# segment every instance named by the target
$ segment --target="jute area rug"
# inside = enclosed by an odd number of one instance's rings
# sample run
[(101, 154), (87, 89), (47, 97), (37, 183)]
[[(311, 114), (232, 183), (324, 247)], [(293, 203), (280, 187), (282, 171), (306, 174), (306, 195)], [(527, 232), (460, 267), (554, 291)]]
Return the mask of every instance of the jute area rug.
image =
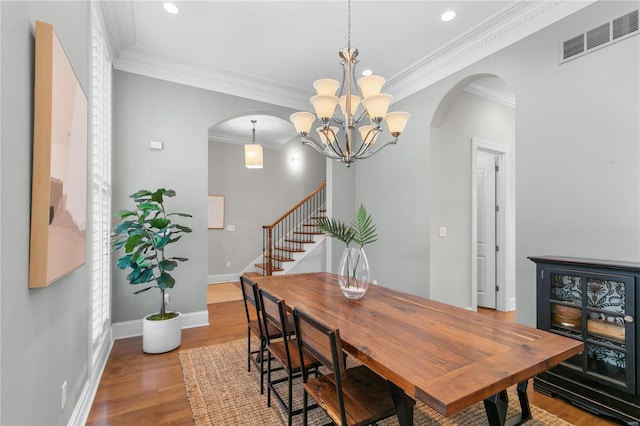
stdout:
[[(183, 371), (185, 388), (192, 409), (195, 425), (286, 425), (286, 414), (273, 396), (271, 407), (267, 407), (266, 389), (264, 396), (259, 393), (259, 372), (252, 363), (251, 372), (247, 372), (246, 349), (246, 338), (223, 344), (196, 348), (180, 351), (178, 355)], [(414, 412), (414, 422), (415, 426), (438, 425), (488, 425), (483, 403), (476, 404), (451, 417), (445, 418), (418, 400)], [(564, 426), (569, 424), (551, 413), (532, 405), (533, 419), (526, 423), (533, 426), (546, 425), (560, 425)], [(309, 424), (314, 426), (328, 423), (329, 419), (319, 408), (309, 412)], [(294, 381), (294, 409), (302, 406), (301, 378)], [(510, 406), (519, 406), (515, 392), (509, 391)], [(384, 426), (397, 424), (396, 417), (377, 423)], [(294, 425), (302, 425), (302, 415), (294, 416)], [(515, 408), (509, 407), (509, 416), (516, 414)], [(286, 388), (280, 393), (286, 396)]]

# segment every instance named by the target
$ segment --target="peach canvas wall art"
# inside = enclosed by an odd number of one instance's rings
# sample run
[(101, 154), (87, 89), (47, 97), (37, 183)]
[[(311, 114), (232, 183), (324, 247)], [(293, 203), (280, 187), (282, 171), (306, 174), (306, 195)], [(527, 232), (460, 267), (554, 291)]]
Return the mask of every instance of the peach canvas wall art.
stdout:
[(34, 153), (33, 168), (30, 267), (29, 287), (45, 287), (85, 263), (87, 218), (86, 201), (87, 169), (87, 99), (66, 55), (51, 25), (37, 21), (36, 26), (36, 66), (34, 93)]

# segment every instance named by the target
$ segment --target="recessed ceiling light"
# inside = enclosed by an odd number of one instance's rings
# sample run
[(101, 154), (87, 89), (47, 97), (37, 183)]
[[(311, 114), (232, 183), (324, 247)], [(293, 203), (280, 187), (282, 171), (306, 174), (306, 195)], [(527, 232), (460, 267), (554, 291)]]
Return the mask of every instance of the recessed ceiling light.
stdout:
[(362, 75), (364, 76), (368, 76), (373, 75), (373, 71), (370, 69), (366, 69), (362, 71)]
[(165, 11), (171, 14), (177, 14), (179, 13), (179, 9), (174, 3), (170, 2), (166, 2), (162, 4)]
[(444, 22), (448, 22), (453, 20), (456, 16), (456, 12), (451, 10), (448, 10), (441, 15), (441, 20)]

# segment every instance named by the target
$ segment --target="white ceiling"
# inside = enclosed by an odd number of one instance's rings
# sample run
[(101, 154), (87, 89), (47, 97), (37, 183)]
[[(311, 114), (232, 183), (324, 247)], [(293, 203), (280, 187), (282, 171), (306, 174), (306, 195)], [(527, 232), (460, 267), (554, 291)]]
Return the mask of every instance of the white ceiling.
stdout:
[[(319, 78), (342, 78), (337, 52), (347, 44), (347, 2), (343, 0), (253, 1), (174, 1), (180, 9), (180, 14), (171, 15), (164, 11), (161, 1), (107, 0), (102, 3), (108, 35), (114, 50), (114, 68), (297, 109), (311, 110), (308, 98), (313, 94), (312, 83)], [(352, 0), (351, 43), (360, 50), (358, 71), (368, 68), (387, 79), (384, 91), (393, 95), (397, 101), (482, 58), (588, 5), (593, 1), (530, 0), (526, 1), (412, 1)], [(440, 22), (440, 15), (447, 9), (456, 10), (457, 18), (449, 23)], [(250, 137), (250, 120), (243, 124), (244, 133)]]

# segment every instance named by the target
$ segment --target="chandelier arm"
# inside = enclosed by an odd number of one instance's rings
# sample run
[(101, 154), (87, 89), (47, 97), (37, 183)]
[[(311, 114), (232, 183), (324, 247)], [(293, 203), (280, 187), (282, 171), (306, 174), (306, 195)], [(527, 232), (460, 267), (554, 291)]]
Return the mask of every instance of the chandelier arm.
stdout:
[[(335, 154), (337, 156), (340, 158), (344, 157), (343, 156), (343, 152), (344, 152), (342, 145), (341, 145), (336, 133), (334, 133), (331, 129), (332, 133), (332, 138), (333, 142), (331, 144), (327, 144), (331, 147), (331, 149)], [(345, 132), (345, 136), (346, 134), (346, 128), (343, 124), (342, 126), (341, 126)], [(328, 147), (326, 151), (329, 151)]]
[[(330, 147), (333, 152), (337, 157), (338, 158), (342, 158), (343, 156), (343, 151), (337, 137), (336, 137), (333, 142), (334, 143), (329, 144)], [(332, 152), (330, 151), (327, 149), (328, 152)]]
[(368, 116), (366, 109), (365, 110), (364, 106), (357, 118), (354, 119), (354, 124), (358, 124), (365, 116)]
[(359, 147), (357, 152), (352, 156), (355, 158), (364, 158), (362, 157), (370, 148), (371, 144), (367, 144), (364, 142), (362, 142)]
[(370, 152), (366, 155), (360, 157), (357, 159), (366, 159), (371, 157), (379, 152), (389, 145), (394, 145), (398, 142), (397, 139), (394, 139), (386, 143), (378, 149), (374, 151), (368, 151)]
[(346, 72), (348, 67), (347, 64), (347, 59), (341, 56), (342, 74), (341, 84), (338, 93), (338, 97), (340, 97), (343, 93), (344, 95), (345, 84), (347, 75)]
[(329, 150), (325, 148), (316, 140), (312, 137), (308, 136), (305, 136), (300, 139), (303, 145), (307, 145), (311, 147), (320, 153), (330, 158), (337, 159), (341, 158), (341, 156), (334, 155), (334, 153)]
[[(366, 143), (366, 140), (372, 141), (376, 141), (377, 136), (382, 132), (376, 128), (371, 128), (368, 132), (364, 137), (359, 147), (357, 152), (352, 157), (359, 158), (363, 158), (362, 156), (368, 151), (369, 151), (372, 145), (372, 142)], [(373, 133), (373, 136), (370, 135)]]
[(345, 122), (344, 119), (339, 117), (334, 114), (334, 115), (335, 116), (330, 119), (342, 127), (343, 126)]

